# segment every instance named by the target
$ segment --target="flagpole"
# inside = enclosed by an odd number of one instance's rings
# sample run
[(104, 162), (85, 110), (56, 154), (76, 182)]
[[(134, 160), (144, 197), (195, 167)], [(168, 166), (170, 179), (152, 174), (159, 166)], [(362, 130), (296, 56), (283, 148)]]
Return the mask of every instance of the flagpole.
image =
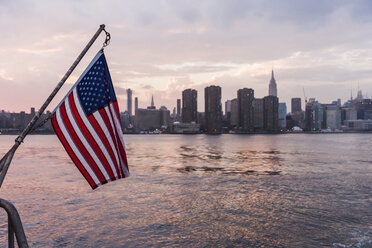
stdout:
[(24, 139), (31, 130), (40, 117), (44, 112), (47, 107), (60, 89), (76, 67), (82, 59), (92, 45), (98, 37), (102, 31), (106, 32), (106, 40), (103, 46), (107, 45), (107, 43), (109, 38), (109, 34), (105, 31), (105, 26), (106, 25), (102, 24), (91, 39), (83, 50), (71, 66), (60, 81), (36, 114), (28, 124), (21, 134), (15, 139), (15, 143), (12, 147), (4, 156), (0, 161), (0, 188), (2, 184), (15, 152)]

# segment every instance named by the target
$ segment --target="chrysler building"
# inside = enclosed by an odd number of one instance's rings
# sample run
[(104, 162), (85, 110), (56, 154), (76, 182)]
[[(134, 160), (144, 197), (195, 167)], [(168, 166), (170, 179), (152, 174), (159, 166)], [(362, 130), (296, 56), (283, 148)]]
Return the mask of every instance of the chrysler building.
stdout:
[(274, 73), (272, 69), (272, 75), (269, 85), (269, 96), (276, 96), (277, 98), (277, 88), (276, 81), (274, 77)]

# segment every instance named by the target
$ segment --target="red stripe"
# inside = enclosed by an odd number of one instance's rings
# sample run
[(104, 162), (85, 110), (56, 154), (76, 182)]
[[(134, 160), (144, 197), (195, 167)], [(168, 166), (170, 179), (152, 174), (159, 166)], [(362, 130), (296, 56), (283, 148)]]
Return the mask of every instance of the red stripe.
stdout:
[[(110, 137), (111, 136), (114, 143), (114, 145), (118, 153), (118, 157), (119, 156), (121, 155), (119, 150), (118, 147), (117, 141), (114, 134), (112, 125), (106, 112), (105, 109), (100, 109), (99, 112), (101, 116), (104, 121), (107, 128), (110, 133)], [(122, 172), (121, 166), (120, 165), (117, 172), (122, 174), (122, 177), (126, 177), (125, 176)], [(120, 160), (119, 158), (119, 163), (121, 164)], [(110, 109), (108, 105), (107, 107), (109, 109)]]
[(102, 128), (97, 121), (93, 115), (89, 115), (88, 118), (93, 127), (102, 141), (104, 145), (109, 153), (111, 158), (114, 163), (118, 176), (118, 178), (122, 178), (122, 177), (119, 172), (118, 162), (117, 164), (116, 158), (107, 138), (102, 129)]
[[(111, 115), (111, 117), (113, 121), (113, 127), (116, 131), (115, 133), (115, 137), (117, 141), (119, 151), (124, 163), (124, 165), (125, 167), (127, 163), (126, 158), (126, 154), (123, 146), (122, 145), (121, 141), (119, 136), (124, 134), (120, 133), (118, 133), (118, 129), (116, 125), (115, 121), (114, 120), (114, 115), (111, 110), (111, 108), (109, 108), (109, 111)], [(122, 166), (120, 168), (125, 178), (125, 174)], [(120, 128), (119, 128), (120, 131), (122, 129)]]
[(56, 134), (66, 151), (77, 168), (87, 181), (93, 190), (94, 189), (98, 187), (98, 186), (94, 181), (92, 178), (81, 163), (68, 143), (60, 129), (57, 121), (56, 120), (56, 116), (54, 116), (51, 120), (53, 128)]
[(118, 118), (120, 125), (122, 125), (120, 117), (120, 113), (119, 108), (117, 101), (114, 101), (113, 104), (114, 110), (115, 108), (116, 115)]
[(108, 173), (111, 180), (115, 180), (115, 177), (109, 163), (98, 145), (88, 129), (87, 128), (80, 116), (79, 112), (77, 111), (76, 106), (74, 101), (73, 92), (69, 95), (69, 99), (71, 111), (74, 117), (76, 122), (84, 136), (87, 140), (91, 146), (93, 150), (97, 155), (99, 159)]
[(100, 170), (81, 141), (78, 137), (68, 118), (65, 107), (65, 101), (60, 107), (61, 116), (66, 128), (67, 129), (69, 133), (71, 138), (80, 152), (81, 153), (96, 175), (101, 183), (103, 184), (108, 183)]
[[(120, 113), (117, 101), (116, 101), (112, 103), (114, 104), (113, 105), (116, 112), (117, 118), (119, 121), (120, 125), (121, 125), (120, 114)], [(124, 147), (122, 147), (123, 153), (124, 154), (123, 159), (125, 163), (125, 165), (127, 168), (127, 169), (129, 173), (129, 168), (127, 160), (126, 152)], [(120, 127), (121, 135), (123, 135), (122, 132), (121, 126)], [(121, 142), (120, 143), (122, 146)]]

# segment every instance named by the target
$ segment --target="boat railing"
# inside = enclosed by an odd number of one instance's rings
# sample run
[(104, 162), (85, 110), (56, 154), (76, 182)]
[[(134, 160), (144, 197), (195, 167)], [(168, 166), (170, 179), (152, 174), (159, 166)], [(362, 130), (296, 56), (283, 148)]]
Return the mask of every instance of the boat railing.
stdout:
[(7, 212), (8, 216), (8, 247), (10, 248), (14, 248), (14, 235), (15, 235), (17, 242), (19, 248), (29, 248), (21, 220), (17, 210), (14, 205), (10, 202), (3, 199), (0, 199), (0, 207), (4, 209)]

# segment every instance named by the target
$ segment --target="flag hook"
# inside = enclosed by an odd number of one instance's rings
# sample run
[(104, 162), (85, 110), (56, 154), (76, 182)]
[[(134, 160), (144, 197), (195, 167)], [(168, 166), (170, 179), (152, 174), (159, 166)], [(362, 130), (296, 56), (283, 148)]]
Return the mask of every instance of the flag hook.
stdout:
[(104, 29), (102, 30), (105, 32), (106, 36), (105, 41), (104, 41), (102, 49), (109, 45), (110, 43), (111, 36), (109, 32), (108, 32)]

